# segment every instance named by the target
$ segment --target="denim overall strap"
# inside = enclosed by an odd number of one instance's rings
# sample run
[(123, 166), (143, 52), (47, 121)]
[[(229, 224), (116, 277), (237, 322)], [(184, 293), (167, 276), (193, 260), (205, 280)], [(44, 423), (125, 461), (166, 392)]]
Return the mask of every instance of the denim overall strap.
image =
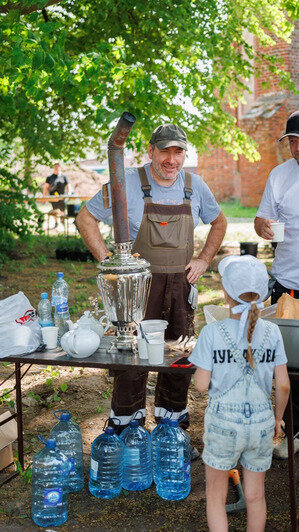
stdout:
[[(244, 383), (244, 387), (249, 388), (253, 379), (255, 386), (256, 384), (266, 397), (266, 401), (269, 401), (269, 396), (267, 392), (257, 381), (255, 377), (255, 370), (247, 363), (242, 354), (242, 351), (237, 346), (226, 326), (221, 322), (217, 322), (217, 328), (230, 348), (235, 360), (242, 372), (241, 377), (234, 382), (231, 387), (220, 394), (213, 397), (210, 401), (211, 404), (216, 400), (222, 399), (242, 382)], [(267, 323), (263, 339), (259, 348), (255, 351), (254, 358), (255, 362), (259, 363), (264, 351), (265, 346), (270, 336), (270, 324)]]

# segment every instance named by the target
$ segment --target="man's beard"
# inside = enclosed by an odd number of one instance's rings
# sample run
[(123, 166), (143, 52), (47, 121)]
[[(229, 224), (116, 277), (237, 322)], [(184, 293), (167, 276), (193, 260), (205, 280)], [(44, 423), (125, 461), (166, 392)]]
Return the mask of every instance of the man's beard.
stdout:
[(152, 158), (152, 165), (155, 172), (159, 177), (160, 179), (167, 180), (172, 180), (176, 179), (180, 169), (175, 171), (176, 172), (174, 175), (170, 176), (164, 174), (162, 169), (161, 166), (162, 165), (157, 166), (155, 162)]

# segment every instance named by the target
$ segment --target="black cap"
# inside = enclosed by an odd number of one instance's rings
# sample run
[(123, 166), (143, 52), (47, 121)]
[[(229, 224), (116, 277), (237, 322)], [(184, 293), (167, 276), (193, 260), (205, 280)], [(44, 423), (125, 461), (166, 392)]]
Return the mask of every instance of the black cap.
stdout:
[(285, 134), (278, 140), (280, 141), (284, 138), (288, 136), (294, 136), (299, 137), (299, 111), (296, 111), (290, 115), (287, 121), (286, 126), (286, 130)]
[(150, 140), (150, 145), (156, 145), (159, 149), (163, 149), (174, 146), (187, 150), (187, 137), (184, 131), (180, 127), (173, 124), (165, 124), (157, 127), (154, 131)]

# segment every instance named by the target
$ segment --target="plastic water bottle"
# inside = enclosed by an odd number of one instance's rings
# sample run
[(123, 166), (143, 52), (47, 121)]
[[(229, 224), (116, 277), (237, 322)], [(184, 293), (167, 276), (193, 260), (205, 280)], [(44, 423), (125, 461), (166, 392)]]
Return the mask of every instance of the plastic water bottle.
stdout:
[(57, 307), (57, 305), (64, 303), (68, 303), (69, 290), (69, 286), (67, 282), (64, 280), (63, 276), (64, 276), (63, 272), (57, 272), (57, 279), (54, 283), (52, 287), (52, 296), (51, 300), (52, 306)]
[(165, 418), (161, 418), (160, 422), (151, 433), (151, 438), (152, 460), (153, 478), (156, 483), (157, 459), (157, 440), (160, 434), (168, 429), (169, 422), (169, 418), (163, 417)]
[(58, 345), (60, 345), (60, 339), (69, 329), (66, 321), (70, 319), (69, 311), (68, 306), (69, 286), (67, 282), (63, 279), (63, 273), (58, 271), (57, 275), (57, 279), (53, 285), (52, 290), (51, 304), (55, 307), (54, 318), (54, 322), (58, 329)]
[(177, 420), (170, 420), (166, 431), (160, 433), (157, 439), (157, 459), (156, 482), (156, 490), (159, 496), (167, 500), (178, 500), (186, 498), (190, 492), (191, 486), (190, 448), (188, 439), (180, 428)]
[(44, 292), (42, 293), (41, 294), (41, 299), (39, 303), (38, 304), (38, 308), (39, 322), (41, 327), (53, 326), (52, 325), (52, 309), (50, 301), (48, 299), (48, 294)]
[(65, 456), (56, 446), (56, 441), (52, 439), (45, 440), (39, 437), (45, 444), (45, 447), (40, 451), (34, 455), (32, 469), (32, 498), (31, 505), (33, 521), (38, 525), (44, 527), (55, 527), (60, 525), (67, 520), (68, 499), (68, 489), (67, 485), (69, 470), (69, 464), (68, 460)]
[(129, 424), (129, 426), (121, 433), (120, 437), (124, 445), (124, 455), (123, 478), (122, 487), (127, 490), (144, 490), (150, 487), (152, 483), (152, 473), (151, 450), (150, 436), (146, 430), (140, 425), (138, 419), (133, 419)]
[[(51, 438), (56, 439), (58, 449), (69, 459), (69, 470), (68, 487), (70, 492), (75, 492), (79, 491), (83, 488), (84, 484), (83, 450), (82, 445), (82, 437), (79, 425), (71, 421), (71, 413), (67, 410), (56, 410), (53, 415), (59, 420), (59, 423), (55, 425), (51, 432)], [(60, 416), (56, 415), (60, 412)]]
[(117, 436), (113, 427), (106, 427), (104, 433), (100, 435), (93, 441), (91, 451), (91, 460), (89, 482), (89, 490), (96, 498), (110, 499), (116, 497), (120, 494), (123, 476), (124, 446), (118, 435)]

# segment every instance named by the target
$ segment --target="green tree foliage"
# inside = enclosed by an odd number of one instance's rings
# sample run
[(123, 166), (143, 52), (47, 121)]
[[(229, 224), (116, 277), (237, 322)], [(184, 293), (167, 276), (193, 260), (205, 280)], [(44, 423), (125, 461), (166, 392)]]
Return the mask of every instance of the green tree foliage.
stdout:
[[(126, 110), (136, 115), (137, 121), (132, 137), (138, 149), (148, 139), (153, 128), (164, 120), (174, 121), (184, 125), (193, 144), (201, 151), (209, 144), (222, 145), (233, 154), (245, 153), (251, 160), (256, 156), (254, 143), (236, 126), (234, 117), (223, 108), (235, 106), (246, 88), (246, 81), (259, 65), (254, 63), (254, 51), (244, 38), (244, 29), (249, 30), (265, 47), (273, 44), (276, 37), (289, 40), (293, 27), (284, 14), (285, 4), (290, 14), (295, 13), (295, 2), (278, 0), (158, 0), (151, 2), (136, 0), (71, 0), (52, 2), (26, 0), (22, 2), (4, 1), (0, 7), (1, 56), (0, 109), (0, 130), (3, 141), (10, 144), (20, 139), (25, 159), (34, 155), (43, 159), (72, 158), (84, 155), (85, 148), (99, 146), (99, 139), (108, 136), (112, 120)], [(264, 58), (273, 74), (280, 73), (282, 87), (292, 87), (288, 74), (281, 70), (278, 61), (268, 53)]]

